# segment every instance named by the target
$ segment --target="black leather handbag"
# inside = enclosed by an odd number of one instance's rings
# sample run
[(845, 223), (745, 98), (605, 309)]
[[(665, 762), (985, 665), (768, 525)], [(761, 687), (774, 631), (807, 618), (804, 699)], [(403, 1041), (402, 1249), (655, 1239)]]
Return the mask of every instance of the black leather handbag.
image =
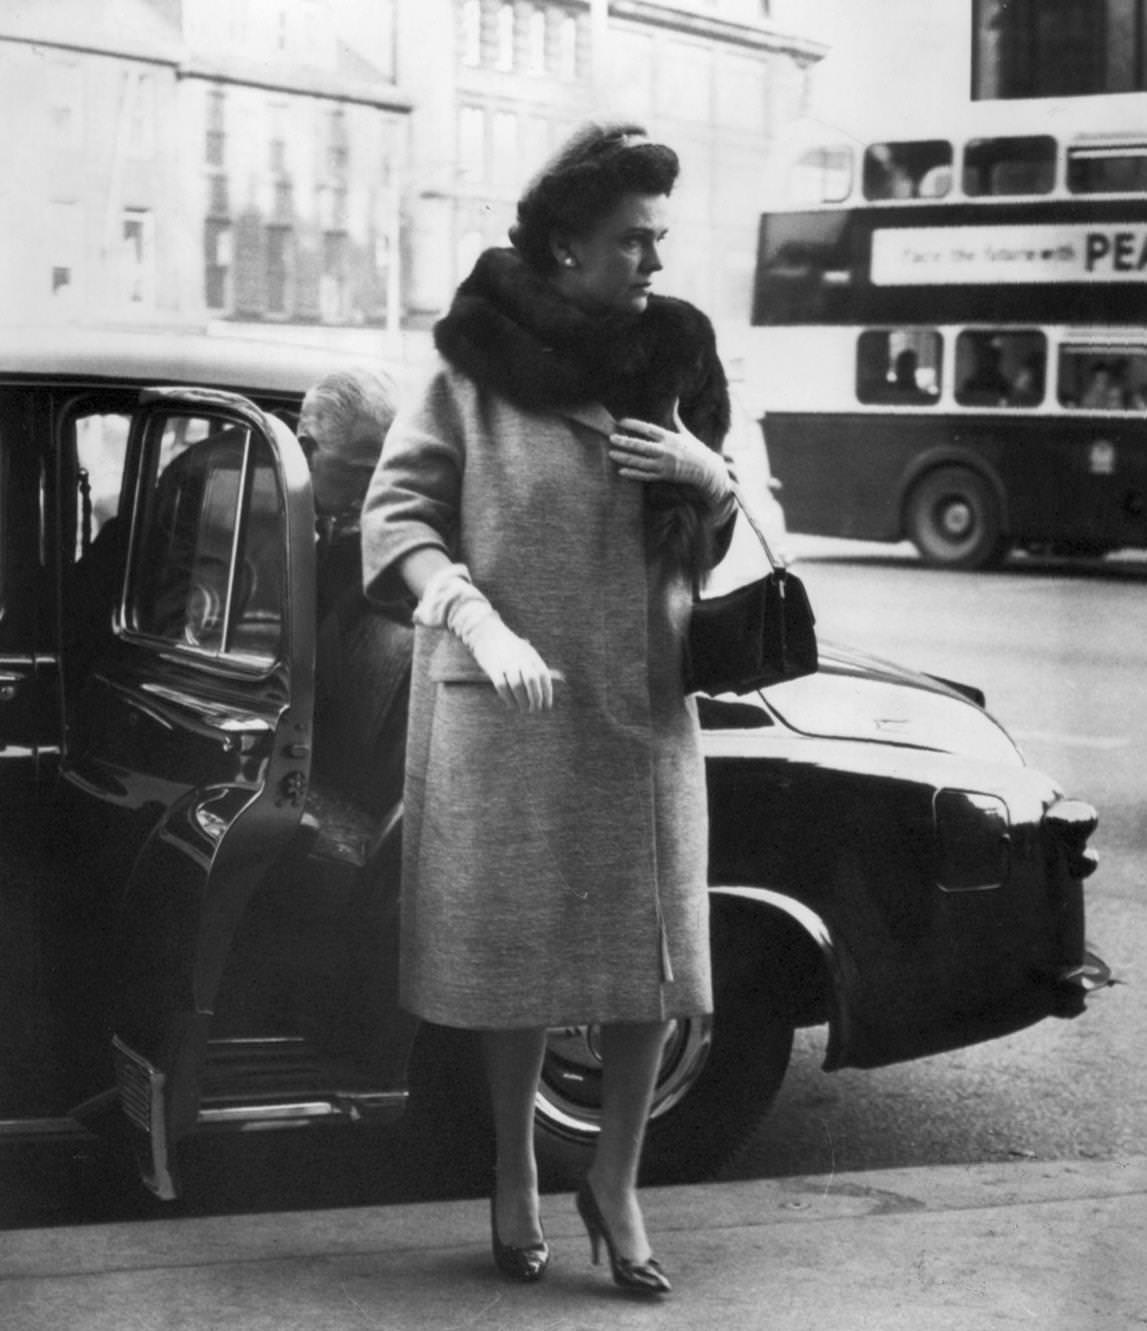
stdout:
[(738, 485), (732, 488), (737, 503), (761, 544), (772, 570), (765, 577), (713, 599), (694, 597), (684, 656), (686, 692), (743, 694), (764, 686), (815, 673), (818, 663), (815, 617), (803, 582), (775, 558), (762, 529), (746, 505)]

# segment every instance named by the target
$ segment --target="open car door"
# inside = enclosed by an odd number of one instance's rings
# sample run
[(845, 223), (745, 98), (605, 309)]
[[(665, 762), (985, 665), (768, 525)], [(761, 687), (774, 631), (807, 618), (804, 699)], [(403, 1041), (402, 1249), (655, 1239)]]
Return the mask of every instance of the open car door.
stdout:
[(196, 1124), (209, 1027), (232, 942), (251, 897), (299, 832), (310, 773), (314, 666), (314, 519), (307, 463), (293, 434), (281, 423), (235, 393), (183, 388), (146, 390), (133, 416), (120, 515), (100, 539), (119, 543), (114, 635), (100, 647), (79, 687), (62, 774), (63, 787), (120, 871), (103, 880), (112, 883), (109, 1010), (121, 1104), (141, 1138), (144, 1180), (160, 1197), (174, 1196), (170, 1148)]

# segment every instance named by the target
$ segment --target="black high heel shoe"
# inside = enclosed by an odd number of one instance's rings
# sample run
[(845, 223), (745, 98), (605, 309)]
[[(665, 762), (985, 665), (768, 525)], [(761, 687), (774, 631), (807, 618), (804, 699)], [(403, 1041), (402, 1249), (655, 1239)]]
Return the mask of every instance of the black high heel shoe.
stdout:
[(659, 1262), (653, 1256), (641, 1263), (619, 1256), (610, 1233), (588, 1180), (584, 1180), (576, 1195), (577, 1208), (589, 1236), (593, 1263), (598, 1266), (600, 1245), (604, 1241), (608, 1254), (613, 1280), (620, 1288), (650, 1296), (660, 1296), (670, 1293), (672, 1287)]
[(503, 1243), (498, 1235), (495, 1208), (495, 1199), (491, 1196), (491, 1231), (493, 1256), (496, 1267), (507, 1277), (520, 1283), (534, 1283), (542, 1279), (550, 1262), (550, 1249), (544, 1238), (540, 1243), (521, 1248)]

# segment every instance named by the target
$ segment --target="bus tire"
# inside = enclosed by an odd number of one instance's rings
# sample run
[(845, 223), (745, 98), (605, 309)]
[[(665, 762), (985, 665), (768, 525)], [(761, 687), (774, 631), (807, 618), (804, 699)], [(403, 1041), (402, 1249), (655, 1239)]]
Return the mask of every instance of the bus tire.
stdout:
[(924, 560), (930, 565), (955, 569), (981, 569), (998, 565), (1006, 555), (1010, 544), (1003, 530), (999, 501), (989, 481), (970, 467), (948, 466), (930, 471), (914, 485), (907, 499), (905, 525), (907, 533)]

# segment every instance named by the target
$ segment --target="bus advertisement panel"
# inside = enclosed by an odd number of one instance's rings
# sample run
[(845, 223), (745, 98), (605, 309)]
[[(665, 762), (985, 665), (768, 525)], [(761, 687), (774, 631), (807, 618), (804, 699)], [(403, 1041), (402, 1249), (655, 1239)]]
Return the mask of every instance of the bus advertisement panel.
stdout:
[(1147, 543), (1147, 137), (1091, 135), (1085, 138), (1044, 135), (979, 136), (962, 142), (936, 139), (813, 149), (797, 163), (803, 205), (762, 215), (752, 316), (756, 334), (749, 373), (760, 389), (771, 463), (791, 531), (886, 541), (913, 540), (927, 562), (972, 569), (998, 563), (1012, 548), (1092, 555)]

